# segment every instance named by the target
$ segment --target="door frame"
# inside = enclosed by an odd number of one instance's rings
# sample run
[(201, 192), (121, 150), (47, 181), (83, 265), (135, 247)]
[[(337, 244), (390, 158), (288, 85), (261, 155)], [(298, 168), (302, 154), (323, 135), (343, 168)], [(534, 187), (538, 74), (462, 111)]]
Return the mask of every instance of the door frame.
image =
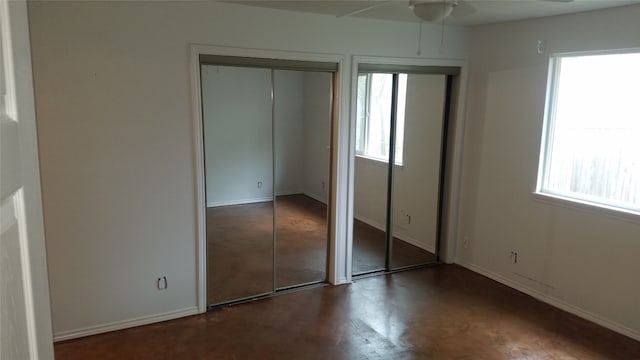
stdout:
[(346, 159), (347, 149), (344, 145), (348, 138), (348, 113), (339, 105), (345, 102), (343, 97), (349, 95), (340, 89), (348, 89), (349, 76), (344, 76), (345, 59), (343, 55), (229, 47), (213, 45), (190, 44), (191, 59), (192, 119), (193, 131), (195, 183), (197, 255), (197, 306), (200, 313), (207, 312), (207, 282), (206, 231), (206, 203), (204, 157), (204, 142), (203, 119), (201, 99), (200, 55), (227, 56), (248, 58), (318, 62), (329, 62), (338, 64), (338, 69), (334, 76), (332, 109), (330, 171), (328, 202), (331, 206), (328, 219), (329, 233), (329, 245), (327, 279), (331, 284), (346, 283), (346, 247), (344, 243), (346, 228), (342, 209), (346, 206), (337, 202), (346, 199), (347, 178), (346, 163), (338, 159)]
[(387, 66), (391, 68), (401, 66), (438, 67), (455, 67), (461, 69), (458, 75), (452, 75), (451, 99), (447, 139), (447, 158), (442, 186), (444, 212), (442, 213), (441, 236), (439, 243), (438, 258), (445, 263), (453, 263), (456, 256), (458, 234), (460, 194), (461, 185), (463, 144), (464, 140), (466, 92), (468, 77), (468, 64), (466, 60), (456, 59), (436, 59), (385, 57), (361, 55), (354, 55), (351, 60), (350, 114), (349, 133), (350, 132), (348, 158), (349, 163), (348, 172), (348, 193), (346, 213), (346, 242), (347, 282), (352, 282), (353, 230), (355, 171), (355, 148), (357, 100), (357, 82), (358, 70), (361, 64)]

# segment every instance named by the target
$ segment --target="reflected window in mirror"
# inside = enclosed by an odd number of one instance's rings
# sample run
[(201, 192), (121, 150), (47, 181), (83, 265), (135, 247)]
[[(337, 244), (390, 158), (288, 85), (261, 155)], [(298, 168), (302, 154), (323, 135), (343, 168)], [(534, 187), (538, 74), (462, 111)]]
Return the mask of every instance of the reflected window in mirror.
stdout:
[[(358, 75), (356, 136), (356, 155), (362, 157), (384, 162), (388, 161), (389, 155), (391, 110), (393, 79), (393, 74), (364, 73)], [(398, 83), (398, 100), (396, 116), (396, 136), (395, 165), (403, 165), (404, 126), (407, 83), (407, 74), (399, 74)]]

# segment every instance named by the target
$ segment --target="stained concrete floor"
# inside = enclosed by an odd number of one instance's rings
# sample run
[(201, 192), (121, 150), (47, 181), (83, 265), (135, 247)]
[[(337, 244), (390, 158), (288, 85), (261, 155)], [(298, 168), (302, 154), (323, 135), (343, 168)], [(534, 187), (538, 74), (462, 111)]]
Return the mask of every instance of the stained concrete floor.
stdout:
[(550, 306), (475, 273), (455, 265), (442, 265), (381, 276), (360, 279), (349, 285), (315, 288), (224, 308), (201, 315), (59, 343), (54, 346), (57, 359), (272, 359), (561, 359), (640, 359), (640, 343)]
[[(272, 292), (274, 285), (274, 256), (273, 233), (274, 223), (276, 228), (275, 263), (275, 287), (281, 288), (314, 282), (323, 282), (326, 278), (327, 254), (327, 209), (325, 205), (302, 194), (277, 196), (274, 222), (273, 201), (249, 204), (207, 208), (207, 269), (208, 303), (212, 305)], [(357, 220), (354, 223), (353, 270), (356, 274), (385, 268), (386, 236), (384, 232)], [(394, 239), (392, 266), (404, 266), (436, 261), (434, 254), (398, 239)]]

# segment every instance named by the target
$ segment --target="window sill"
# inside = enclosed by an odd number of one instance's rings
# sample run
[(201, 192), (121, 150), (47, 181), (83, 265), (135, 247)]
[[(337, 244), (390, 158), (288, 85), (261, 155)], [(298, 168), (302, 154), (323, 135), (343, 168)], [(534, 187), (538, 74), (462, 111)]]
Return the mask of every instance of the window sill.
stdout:
[(602, 204), (585, 201), (553, 194), (538, 192), (533, 192), (532, 195), (534, 199), (540, 202), (556, 206), (559, 206), (587, 213), (635, 223), (640, 225), (640, 212), (613, 207)]
[[(372, 162), (382, 166), (387, 167), (388, 161), (379, 159), (377, 158), (364, 155), (360, 154), (355, 154), (356, 157), (361, 159), (368, 160)], [(395, 163), (394, 165), (401, 168), (405, 165), (402, 163)]]

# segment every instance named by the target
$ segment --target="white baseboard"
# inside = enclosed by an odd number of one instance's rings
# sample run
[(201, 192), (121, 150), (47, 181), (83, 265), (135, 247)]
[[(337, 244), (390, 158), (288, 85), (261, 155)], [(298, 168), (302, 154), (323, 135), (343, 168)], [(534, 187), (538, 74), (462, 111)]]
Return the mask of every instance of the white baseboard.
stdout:
[[(435, 254), (435, 246), (428, 245), (421, 242), (405, 234), (400, 233), (396, 230), (393, 235), (396, 238), (415, 246)], [(386, 226), (376, 221), (360, 215), (354, 213), (354, 218), (381, 231), (386, 231)]]
[[(272, 197), (265, 197), (261, 198), (257, 198), (236, 200), (207, 202), (206, 207), (214, 207), (235, 205), (239, 205), (255, 203), (273, 201)], [(277, 196), (282, 196), (295, 195), (302, 194), (322, 203), (326, 205), (326, 199), (325, 199), (318, 195), (306, 192), (298, 191), (283, 191), (282, 193), (278, 193)]]
[(435, 246), (430, 246), (432, 245), (422, 243), (415, 239), (403, 234), (399, 234), (397, 233), (393, 236), (403, 241), (422, 249), (432, 253), (435, 253)]
[(276, 197), (281, 196), (285, 196), (302, 194), (304, 192), (301, 190), (282, 190), (284, 191), (279, 191), (276, 193)]
[[(207, 207), (215, 207), (224, 206), (239, 205), (256, 203), (263, 202), (268, 202), (273, 200), (272, 197), (265, 197), (261, 198), (257, 198), (236, 200), (222, 201), (207, 202)], [(324, 204), (326, 204), (326, 200), (317, 195), (300, 191), (282, 191), (275, 196), (283, 196), (303, 194), (307, 196)]]
[(636, 340), (640, 341), (640, 332), (581, 308), (527, 286), (489, 270), (463, 260), (457, 259), (455, 263), (470, 270), (480, 274), (505, 285), (535, 298), (543, 302), (609, 329), (616, 332)]
[(323, 199), (321, 196), (314, 194), (306, 192), (305, 192), (302, 194), (317, 201), (326, 205), (326, 199)]
[(123, 329), (160, 322), (198, 314), (198, 308), (194, 306), (188, 308), (157, 314), (119, 321), (72, 330), (58, 332), (54, 333), (54, 342), (68, 340)]
[(265, 198), (261, 198), (245, 199), (237, 200), (221, 201), (207, 202), (207, 207), (217, 207), (222, 206), (239, 205), (255, 203), (264, 202), (268, 202), (273, 200), (272, 197), (263, 197)]

